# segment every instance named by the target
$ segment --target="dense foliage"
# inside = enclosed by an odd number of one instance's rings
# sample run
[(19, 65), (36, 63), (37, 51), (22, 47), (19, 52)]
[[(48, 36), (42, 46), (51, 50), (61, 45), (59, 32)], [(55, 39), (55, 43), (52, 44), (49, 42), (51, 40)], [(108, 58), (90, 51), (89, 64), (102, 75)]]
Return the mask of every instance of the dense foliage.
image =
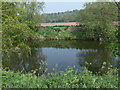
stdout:
[[(30, 9), (31, 7), (36, 8), (36, 4), (37, 5), (35, 2), (31, 2), (31, 4), (27, 4), (27, 2), (24, 6), (28, 7), (27, 8), (27, 9), (21, 6), (23, 6), (22, 1), (20, 4), (17, 2), (2, 2), (2, 35), (3, 33), (2, 38), (3, 43), (2, 46), (3, 53), (7, 53), (13, 51), (17, 51), (19, 47), (20, 48), (30, 50), (28, 46), (26, 44), (25, 46), (24, 40), (25, 38), (34, 37), (42, 37), (42, 36), (34, 32), (32, 28), (30, 27), (36, 26), (33, 24), (38, 22), (32, 18), (30, 18), (33, 17), (38, 16), (38, 13), (34, 13), (37, 11), (35, 11), (36, 9), (32, 12), (33, 13), (29, 12), (28, 6)], [(28, 17), (28, 16), (32, 16), (30, 17)], [(40, 4), (39, 6), (41, 6)], [(32, 24), (34, 25), (31, 25)]]
[(77, 17), (78, 17), (79, 21), (80, 22), (84, 22), (88, 27), (88, 29), (86, 30), (88, 33), (88, 35), (92, 37), (101, 41), (113, 41), (117, 40), (116, 38), (118, 27), (116, 27), (113, 23), (113, 22), (118, 20), (117, 15), (118, 15), (118, 11), (117, 7), (114, 2), (110, 2), (108, 1), (110, 0), (106, 0), (109, 2), (95, 2), (86, 3), (85, 5), (85, 9), (81, 10), (80, 11)]
[(85, 26), (84, 25), (80, 25), (78, 26), (54, 26), (48, 27), (50, 26), (46, 27), (39, 27), (41, 28), (37, 27), (39, 28), (38, 33), (42, 35), (46, 38), (56, 38), (60, 39), (60, 38), (64, 39), (69, 38), (74, 39), (72, 38), (86, 39), (87, 38), (85, 30), (83, 30)]
[(44, 22), (50, 23), (59, 22), (70, 22), (68, 21), (76, 22), (77, 20), (76, 16), (79, 11), (80, 10), (75, 10), (71, 11), (61, 12), (56, 13), (44, 14), (43, 15), (45, 19)]
[(35, 75), (31, 73), (26, 74), (22, 74), (19, 72), (15, 73), (12, 71), (5, 71), (5, 69), (2, 73), (2, 78), (3, 82), (2, 87), (5, 88), (118, 88), (118, 79), (117, 75), (107, 73), (109, 74), (107, 75), (100, 76), (98, 75), (93, 75), (92, 72), (88, 71), (85, 67), (83, 71), (76, 70), (72, 70), (75, 68), (69, 67), (64, 71), (59, 71), (58, 73), (57, 69), (54, 69), (54, 72), (52, 73), (45, 74), (41, 76), (40, 77)]
[(22, 2), (18, 3), (18, 7), (23, 9), (21, 13), (21, 11), (19, 12), (18, 10), (19, 15), (22, 15), (22, 19), (18, 20), (21, 22), (25, 22), (30, 28), (30, 29), (34, 30), (36, 25), (37, 24), (42, 22), (43, 18), (41, 14), (43, 10), (44, 4), (43, 2), (36, 2), (36, 0), (33, 1), (35, 2)]
[(101, 42), (110, 42), (110, 44), (106, 47), (109, 48), (114, 54), (115, 55), (120, 55), (120, 50), (119, 46), (120, 46), (119, 42), (120, 38), (119, 35), (120, 37), (119, 28), (119, 24), (115, 25), (114, 21), (115, 22), (118, 22), (119, 20), (118, 16), (119, 17), (120, 17), (119, 13), (120, 9), (119, 7), (120, 4), (116, 2), (110, 2), (110, 0), (106, 0), (106, 2), (99, 2), (100, 1), (98, 0), (95, 1), (99, 1), (98, 2), (94, 2), (86, 3), (84, 6), (86, 7), (82, 10), (80, 10), (77, 16), (78, 19), (81, 24), (81, 22), (85, 23), (86, 27), (86, 32), (88, 37), (91, 37)]

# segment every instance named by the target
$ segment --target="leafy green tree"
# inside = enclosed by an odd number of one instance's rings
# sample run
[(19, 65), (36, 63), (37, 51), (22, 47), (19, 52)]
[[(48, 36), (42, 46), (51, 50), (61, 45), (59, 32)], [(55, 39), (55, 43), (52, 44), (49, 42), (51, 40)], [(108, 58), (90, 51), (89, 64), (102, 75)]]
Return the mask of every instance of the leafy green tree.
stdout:
[(44, 19), (43, 18), (41, 14), (41, 10), (42, 12), (44, 7), (44, 2), (38, 2), (35, 0), (33, 1), (35, 2), (20, 2), (18, 6), (19, 7), (24, 9), (21, 13), (21, 11), (17, 13), (20, 15), (25, 15), (21, 18), (24, 18), (20, 21), (22, 22), (26, 22), (26, 23), (31, 29), (35, 29), (33, 28), (37, 25), (36, 24), (42, 23), (40, 22)]
[(79, 22), (84, 22), (87, 26), (88, 36), (94, 38), (94, 39), (98, 39), (100, 41), (109, 41), (113, 40), (112, 41), (116, 40), (116, 34), (117, 28), (114, 24), (113, 26), (113, 21), (116, 21), (117, 19), (118, 10), (114, 2), (89, 2), (91, 3), (86, 3), (85, 5), (85, 9), (81, 10), (80, 11), (77, 17), (79, 20)]
[[(33, 20), (33, 22), (37, 21), (32, 18), (30, 18), (30, 20), (28, 20), (26, 14), (25, 16), (25, 11), (28, 9), (25, 7), (19, 7), (21, 6), (20, 3), (16, 2), (2, 2), (2, 45), (3, 53), (7, 53), (15, 51), (26, 51), (26, 50), (30, 52), (30, 48), (24, 43), (24, 39), (28, 38), (32, 38), (33, 36), (37, 36), (38, 38), (38, 36), (35, 32), (34, 33), (30, 27), (31, 24), (25, 23), (28, 22), (29, 22)], [(31, 12), (32, 15), (32, 13), (36, 15), (38, 14), (37, 12), (37, 14), (33, 12)]]
[(22, 40), (27, 37), (28, 33), (30, 29), (29, 28), (26, 24), (22, 23), (20, 23), (18, 19), (19, 19), (19, 16), (17, 14), (17, 8), (18, 10), (17, 5), (17, 3), (11, 2), (13, 3), (7, 2), (3, 2), (2, 5), (2, 44), (3, 42), (2, 46), (3, 52), (7, 53), (11, 51), (14, 51), (15, 50), (14, 46), (17, 46), (15, 47), (19, 46), (24, 45)]

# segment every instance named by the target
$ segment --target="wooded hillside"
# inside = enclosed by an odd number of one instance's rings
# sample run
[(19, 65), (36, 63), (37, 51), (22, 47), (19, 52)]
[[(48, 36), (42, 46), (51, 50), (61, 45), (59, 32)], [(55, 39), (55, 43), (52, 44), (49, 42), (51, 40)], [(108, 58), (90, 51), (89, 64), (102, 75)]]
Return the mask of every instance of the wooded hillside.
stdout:
[(48, 23), (49, 21), (49, 23), (58, 22), (76, 22), (77, 20), (76, 16), (79, 11), (80, 10), (74, 10), (72, 11), (60, 12), (56, 13), (44, 14), (43, 15), (45, 19), (44, 18), (44, 22)]

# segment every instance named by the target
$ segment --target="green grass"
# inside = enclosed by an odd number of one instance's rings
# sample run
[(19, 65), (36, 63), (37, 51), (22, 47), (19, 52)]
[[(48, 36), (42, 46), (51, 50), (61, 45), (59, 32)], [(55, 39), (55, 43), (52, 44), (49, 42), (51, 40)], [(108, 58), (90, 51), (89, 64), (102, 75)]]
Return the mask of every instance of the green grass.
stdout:
[(83, 71), (73, 70), (73, 68), (72, 67), (68, 67), (65, 71), (57, 71), (57, 69), (53, 70), (56, 72), (45, 74), (47, 75), (37, 76), (31, 73), (26, 74), (22, 74), (19, 72), (14, 73), (13, 71), (7, 71), (3, 70), (2, 73), (2, 79), (3, 83), (2, 84), (2, 88), (118, 88), (118, 79), (117, 75), (107, 74), (109, 75), (103, 75), (101, 76), (92, 74), (92, 72), (88, 71), (85, 67)]
[(70, 31), (68, 30), (68, 26), (67, 26), (63, 28), (58, 28), (60, 27), (56, 28), (58, 27), (54, 28), (53, 26), (49, 27), (44, 27), (44, 30), (40, 30), (38, 33), (41, 35), (42, 35), (46, 38), (87, 38), (86, 35), (87, 34), (83, 31), (77, 30), (73, 31), (75, 30)]

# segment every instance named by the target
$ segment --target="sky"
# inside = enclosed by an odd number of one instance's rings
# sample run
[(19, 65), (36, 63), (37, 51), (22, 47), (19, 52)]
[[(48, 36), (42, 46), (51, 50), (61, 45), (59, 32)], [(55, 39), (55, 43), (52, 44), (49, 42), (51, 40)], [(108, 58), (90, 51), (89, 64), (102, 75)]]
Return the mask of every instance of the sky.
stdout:
[[(42, 1), (45, 2), (45, 6), (44, 4), (45, 7), (43, 13), (53, 13), (62, 12), (76, 10), (76, 9), (79, 10), (84, 8), (84, 4), (87, 2), (94, 2), (97, 0), (36, 0), (40, 2)], [(103, 2), (106, 0), (99, 0), (100, 2), (104, 1)], [(113, 1), (115, 0), (111, 0), (109, 1)], [(114, 1), (118, 1), (120, 0), (116, 0)]]
[(45, 5), (43, 6), (45, 6), (43, 14), (44, 13), (53, 13), (62, 12), (76, 10), (76, 9), (79, 10), (85, 8), (83, 6), (85, 2), (91, 2), (96, 0), (39, 0), (37, 1), (41, 1), (45, 2)]
[(85, 8), (83, 6), (85, 2), (46, 2), (44, 6), (45, 6), (43, 14), (44, 13), (54, 13), (61, 12), (68, 11), (77, 10), (75, 9), (79, 10)]

